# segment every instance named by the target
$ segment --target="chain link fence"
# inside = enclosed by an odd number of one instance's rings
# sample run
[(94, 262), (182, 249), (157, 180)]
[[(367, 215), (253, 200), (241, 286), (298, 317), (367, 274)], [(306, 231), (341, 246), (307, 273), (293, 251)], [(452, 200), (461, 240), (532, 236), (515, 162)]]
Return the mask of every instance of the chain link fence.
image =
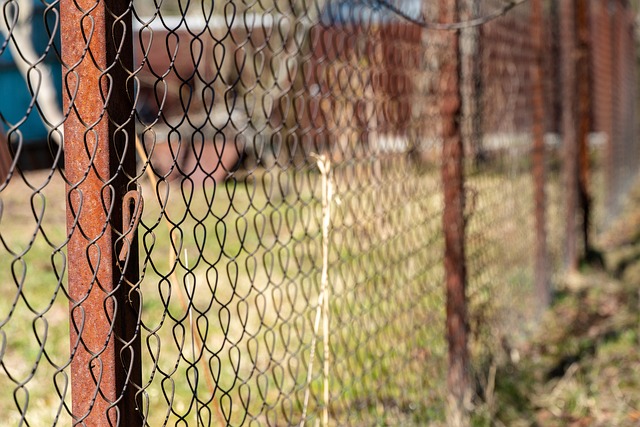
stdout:
[[(532, 327), (550, 299), (552, 277), (577, 261), (592, 229), (604, 229), (614, 218), (638, 170), (634, 13), (625, 1), (591, 2), (588, 11), (589, 129), (581, 134), (580, 71), (578, 33), (565, 35), (562, 23), (578, 21), (579, 11), (553, 2), (367, 0), (149, 2), (4, 0), (0, 25), (0, 123), (0, 288), (0, 411), (8, 425), (427, 425), (452, 425), (456, 409), (468, 408), (488, 385), (487, 369), (499, 348), (507, 351)], [(594, 227), (589, 227), (590, 211), (585, 200), (593, 202)], [(570, 153), (586, 150), (586, 164)]]

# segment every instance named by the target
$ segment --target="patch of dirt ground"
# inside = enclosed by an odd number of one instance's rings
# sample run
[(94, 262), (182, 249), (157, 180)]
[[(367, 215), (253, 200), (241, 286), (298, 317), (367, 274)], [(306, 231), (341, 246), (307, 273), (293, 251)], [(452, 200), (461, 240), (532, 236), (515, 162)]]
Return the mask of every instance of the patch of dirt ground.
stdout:
[(518, 349), (519, 358), (507, 357), (496, 367), (494, 389), (482, 405), (490, 405), (491, 421), (479, 420), (478, 425), (519, 426), (640, 426), (640, 356), (639, 349), (640, 231), (640, 187), (631, 196), (625, 212), (599, 239), (598, 243), (604, 266), (584, 263), (578, 272), (559, 279), (554, 303), (544, 316), (540, 326), (529, 340)]

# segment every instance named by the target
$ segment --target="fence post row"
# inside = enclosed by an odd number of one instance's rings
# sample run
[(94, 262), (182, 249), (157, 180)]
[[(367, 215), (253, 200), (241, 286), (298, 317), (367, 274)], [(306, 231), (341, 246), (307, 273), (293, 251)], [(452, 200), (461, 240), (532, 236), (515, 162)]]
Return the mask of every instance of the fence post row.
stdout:
[[(72, 407), (74, 425), (99, 426), (141, 426), (141, 418), (136, 416), (135, 385), (141, 383), (139, 337), (136, 330), (140, 302), (137, 290), (131, 285), (137, 283), (138, 270), (136, 239), (124, 238), (123, 234), (131, 227), (123, 226), (123, 202), (126, 209), (140, 210), (129, 202), (138, 198), (131, 196), (124, 202), (129, 185), (135, 185), (135, 131), (133, 119), (133, 86), (128, 73), (133, 64), (131, 18), (127, 1), (60, 0), (64, 109), (68, 112), (65, 124), (65, 172), (67, 180), (67, 226), (70, 239), (68, 246), (68, 276), (70, 303)], [(125, 255), (119, 262), (116, 247)]]
[[(72, 410), (75, 424), (93, 426), (141, 426), (142, 422), (135, 396), (141, 384), (140, 338), (138, 333), (140, 298), (137, 286), (139, 278), (136, 238), (131, 238), (129, 219), (141, 213), (140, 194), (136, 192), (135, 144), (133, 68), (133, 42), (129, 2), (115, 0), (60, 0), (64, 104), (67, 117), (64, 125), (65, 173), (68, 184), (67, 192), (68, 264), (71, 329)], [(445, 241), (446, 321), (449, 356), (448, 374), (450, 425), (463, 424), (470, 391), (466, 289), (464, 175), (464, 152), (461, 128), (462, 102), (460, 82), (462, 70), (459, 31), (443, 33), (445, 52), (442, 58), (439, 80), (442, 145), (441, 176), (444, 196), (443, 229)], [(589, 249), (589, 228), (590, 214), (588, 136), (591, 126), (589, 3), (585, 0), (559, 4), (563, 91), (562, 126), (564, 157), (566, 224), (566, 264), (569, 269), (578, 268), (578, 216), (582, 215), (582, 236), (585, 254)], [(545, 50), (542, 17), (542, 0), (532, 0), (531, 28), (536, 57), (533, 72), (533, 164), (536, 236), (536, 287), (540, 306), (545, 308), (550, 298), (548, 276), (545, 207), (545, 172), (543, 58)], [(439, 22), (449, 23), (458, 21), (458, 0), (440, 0)], [(611, 56), (616, 54), (614, 33), (622, 37), (622, 32), (611, 27)], [(613, 162), (613, 142), (609, 141), (608, 161)], [(614, 172), (609, 164), (609, 186), (613, 185)], [(612, 57), (613, 72), (619, 68), (618, 58)], [(610, 141), (614, 133), (611, 121)]]

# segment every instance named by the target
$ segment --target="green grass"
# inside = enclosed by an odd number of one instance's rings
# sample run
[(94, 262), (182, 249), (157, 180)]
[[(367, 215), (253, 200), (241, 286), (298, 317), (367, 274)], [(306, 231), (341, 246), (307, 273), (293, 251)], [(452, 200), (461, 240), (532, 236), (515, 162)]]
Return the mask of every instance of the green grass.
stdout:
[(535, 332), (517, 347), (520, 354), (519, 360), (504, 359), (498, 366), (494, 399), (496, 405), (492, 419), (499, 425), (530, 426), (534, 425), (555, 426), (575, 425), (614, 426), (635, 426), (640, 419), (639, 369), (638, 346), (638, 295), (637, 286), (639, 275), (637, 226), (640, 215), (637, 187), (629, 201), (626, 212), (599, 235), (597, 241), (604, 256), (606, 268), (585, 263), (580, 271), (559, 280), (557, 297)]
[[(0, 221), (0, 233), (2, 240), (0, 247), (0, 288), (3, 296), (0, 300), (0, 356), (2, 363), (0, 374), (0, 408), (6, 422), (12, 425), (19, 423), (21, 411), (26, 411), (28, 420), (33, 424), (51, 425), (65, 398), (69, 403), (69, 395), (63, 391), (69, 380), (68, 371), (65, 367), (69, 351), (68, 301), (61, 285), (65, 283), (65, 249), (60, 249), (66, 240), (64, 184), (57, 174), (50, 181), (46, 173), (40, 172), (26, 175), (24, 182), (17, 175), (2, 192), (2, 217)], [(55, 390), (55, 383), (61, 389), (62, 399)]]
[[(165, 204), (172, 209), (168, 216), (184, 230), (177, 245), (179, 252), (200, 253), (198, 236), (206, 234), (213, 242), (207, 245), (202, 259), (189, 255), (199, 303), (194, 305), (210, 323), (206, 336), (204, 358), (221, 359), (222, 372), (217, 381), (218, 392), (229, 393), (234, 420), (247, 414), (262, 419), (293, 421), (299, 417), (308, 367), (309, 348), (319, 288), (320, 250), (320, 228), (319, 178), (316, 172), (306, 171), (296, 174), (267, 173), (255, 180), (259, 184), (230, 182), (216, 189), (216, 196), (193, 198), (179, 194)], [(341, 181), (339, 172), (336, 183), (339, 200), (334, 206), (330, 255), (332, 372), (331, 382), (332, 412), (337, 419), (366, 423), (383, 408), (387, 418), (392, 411), (410, 419), (424, 400), (423, 391), (441, 383), (441, 368), (417, 377), (397, 372), (414, 372), (416, 355), (424, 363), (432, 351), (440, 359), (445, 353), (439, 328), (421, 328), (425, 323), (441, 323), (442, 304), (432, 304), (433, 312), (424, 309), (432, 299), (441, 300), (441, 275), (436, 252), (424, 242), (410, 236), (420, 230), (426, 238), (437, 226), (439, 205), (418, 193), (397, 213), (396, 201), (421, 185), (435, 185), (430, 177), (425, 177), (425, 183), (386, 189), (384, 185), (362, 184), (355, 186), (347, 181)], [(178, 368), (171, 377), (183, 378), (187, 363), (178, 357), (179, 341), (171, 336), (177, 325), (185, 322), (187, 314), (174, 297), (167, 298), (174, 321), (152, 323), (152, 317), (161, 313), (160, 293), (150, 289), (145, 295), (145, 307), (157, 307), (142, 319), (165, 346), (156, 358)], [(158, 218), (159, 208), (146, 208), (145, 221), (149, 230), (142, 238), (155, 241), (151, 254), (154, 268), (147, 270), (143, 284), (156, 282), (171, 271), (166, 250), (170, 234)], [(318, 410), (322, 393), (320, 376), (322, 346), (319, 338), (316, 348), (310, 415)], [(237, 365), (237, 375), (258, 397), (241, 409), (243, 385), (238, 385), (232, 366)], [(187, 416), (190, 394), (186, 389), (173, 405), (177, 416)], [(159, 378), (149, 386), (149, 394), (162, 396)], [(201, 218), (184, 216), (184, 200), (191, 200), (189, 209)], [(388, 192), (389, 198), (375, 199), (373, 193), (382, 189)], [(228, 351), (239, 348), (239, 360), (235, 362)], [(160, 408), (169, 404), (160, 402), (151, 413), (165, 413)], [(216, 206), (207, 206), (206, 201), (217, 197)], [(422, 218), (425, 208), (433, 209), (432, 215)], [(227, 310), (230, 314), (221, 319), (216, 314)], [(376, 207), (376, 200), (385, 200), (385, 205)], [(429, 342), (431, 350), (419, 355)], [(203, 386), (203, 395), (211, 393)]]
[[(322, 336), (310, 349), (320, 284), (321, 250), (320, 176), (312, 167), (295, 171), (262, 171), (242, 181), (202, 185), (185, 182), (162, 183), (154, 190), (146, 179), (142, 180), (145, 208), (139, 234), (141, 253), (143, 380), (149, 425), (195, 425), (197, 405), (201, 422), (219, 424), (215, 405), (235, 424), (252, 420), (275, 425), (298, 424), (301, 413), (311, 350), (316, 353), (308, 412), (311, 421), (318, 419), (322, 405)], [(332, 206), (331, 242), (328, 260), (330, 291), (330, 417), (333, 425), (443, 425), (447, 350), (444, 334), (443, 240), (441, 220), (442, 202), (438, 171), (418, 173), (406, 162), (398, 161), (380, 169), (364, 160), (354, 166), (339, 166), (335, 175), (336, 197)], [(40, 351), (35, 337), (44, 335), (38, 310), (49, 325), (45, 346), (55, 362), (42, 361), (25, 385), (30, 399), (27, 416), (31, 423), (50, 425), (61, 402), (53, 388), (68, 376), (68, 301), (55, 275), (62, 269), (65, 239), (63, 182), (58, 176), (45, 187), (47, 206), (42, 228), (52, 241), (48, 243), (40, 236), (30, 246), (26, 245), (36, 226), (25, 199), (33, 190), (13, 184), (2, 192), (4, 213), (0, 226), (8, 247), (30, 248), (23, 257), (27, 273), (22, 295), (37, 308), (31, 312), (21, 301), (1, 330), (7, 342), (2, 361), (27, 379)], [(531, 280), (529, 252), (530, 234), (522, 234), (531, 221), (530, 181), (526, 174), (492, 174), (473, 175), (467, 184), (479, 195), (468, 218), (469, 290), (474, 361), (479, 375), (499, 336), (514, 334), (514, 319), (525, 321), (521, 305), (513, 305), (514, 297), (526, 301)], [(4, 374), (0, 378), (3, 388), (0, 409), (13, 424), (21, 418), (11, 395), (19, 386)], [(190, 287), (196, 286), (191, 308), (201, 346), (192, 343), (188, 309)], [(5, 275), (1, 283), (4, 295), (17, 295), (15, 280)], [(10, 271), (14, 256), (0, 256), (1, 271)], [(6, 317), (13, 305), (10, 297), (0, 303)], [(70, 418), (63, 408), (61, 424)], [(60, 254), (50, 258), (58, 245)]]

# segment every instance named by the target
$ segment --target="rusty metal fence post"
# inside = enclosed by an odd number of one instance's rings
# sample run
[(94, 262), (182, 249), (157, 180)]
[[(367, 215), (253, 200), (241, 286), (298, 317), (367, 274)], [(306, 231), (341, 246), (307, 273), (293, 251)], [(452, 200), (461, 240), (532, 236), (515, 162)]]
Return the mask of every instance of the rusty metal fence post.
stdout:
[(578, 266), (577, 227), (578, 197), (578, 173), (579, 167), (578, 156), (579, 152), (577, 136), (577, 104), (576, 95), (577, 89), (575, 52), (576, 54), (575, 6), (573, 1), (565, 1), (560, 6), (560, 20), (562, 79), (563, 83), (562, 104), (562, 133), (565, 198), (564, 202), (566, 218), (565, 227), (566, 232), (565, 243), (565, 267), (569, 270), (576, 270)]
[(532, 37), (535, 59), (532, 72), (533, 130), (533, 140), (532, 169), (534, 185), (534, 211), (536, 236), (535, 249), (535, 288), (539, 306), (537, 311), (542, 312), (549, 304), (551, 299), (551, 294), (548, 271), (548, 256), (546, 218), (546, 196), (545, 192), (546, 176), (546, 161), (544, 135), (545, 127), (544, 88), (543, 84), (544, 80), (544, 38), (542, 18), (542, 0), (532, 0), (531, 7), (531, 23)]
[[(459, 31), (444, 34), (446, 49), (440, 71), (441, 118), (442, 124), (442, 178), (444, 197), (443, 223), (445, 242), (445, 275), (447, 294), (446, 320), (449, 351), (449, 367), (447, 379), (449, 391), (448, 404), (448, 423), (453, 426), (466, 424), (466, 402), (469, 398), (469, 358), (467, 344), (468, 326), (466, 296), (465, 225), (464, 212), (464, 152), (460, 126), (461, 116), (461, 108)], [(458, 7), (457, 0), (442, 0), (440, 7), (440, 21), (444, 23), (457, 21)]]
[(590, 188), (589, 136), (591, 129), (592, 118), (590, 50), (590, 17), (589, 2), (585, 0), (576, 0), (575, 17), (576, 21), (577, 53), (575, 61), (576, 70), (578, 105), (578, 155), (579, 159), (578, 170), (578, 182), (579, 210), (581, 214), (581, 234), (583, 246), (583, 255), (588, 256), (591, 250), (590, 245), (591, 199)]
[(605, 24), (608, 54), (607, 53), (606, 84), (605, 88), (607, 95), (606, 103), (608, 112), (604, 127), (607, 134), (606, 153), (605, 158), (606, 192), (605, 201), (607, 208), (607, 218), (612, 218), (617, 199), (614, 185), (616, 173), (614, 168), (615, 144), (614, 137), (615, 133), (616, 99), (615, 89), (617, 52), (616, 21), (616, 3), (613, 1), (609, 1), (606, 6)]
[[(591, 129), (590, 46), (589, 3), (583, 0), (562, 3), (561, 9), (561, 20), (563, 83), (563, 112), (562, 125), (564, 152), (564, 166), (566, 193), (566, 267), (570, 270), (577, 269), (580, 257), (588, 255), (590, 251), (589, 233), (591, 212), (591, 199), (589, 187), (590, 166), (588, 140)], [(578, 248), (580, 238), (583, 247)]]
[(70, 303), (72, 412), (75, 425), (98, 426), (142, 426), (135, 400), (136, 385), (140, 384), (140, 346), (137, 328), (140, 299), (136, 287), (138, 272), (137, 245), (127, 232), (132, 226), (123, 223), (123, 219), (140, 212), (139, 197), (125, 195), (135, 184), (135, 132), (133, 120), (133, 85), (128, 73), (133, 64), (131, 18), (128, 2), (117, 1), (61, 0), (61, 21), (64, 105), (67, 116), (64, 126), (65, 171), (67, 182), (67, 226), (70, 237), (68, 248), (69, 269), (68, 276)]

